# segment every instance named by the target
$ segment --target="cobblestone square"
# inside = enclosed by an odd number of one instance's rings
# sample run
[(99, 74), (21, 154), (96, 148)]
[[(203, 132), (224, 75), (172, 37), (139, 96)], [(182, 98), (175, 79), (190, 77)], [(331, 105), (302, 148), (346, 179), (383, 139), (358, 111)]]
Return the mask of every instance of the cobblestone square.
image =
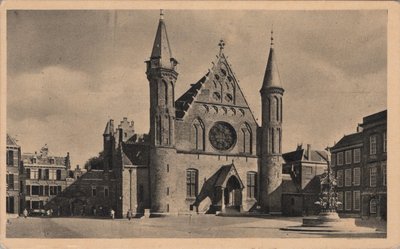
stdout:
[[(308, 238), (331, 237), (349, 237), (349, 234), (323, 234), (282, 231), (282, 227), (300, 225), (302, 217), (222, 217), (211, 215), (200, 215), (190, 216), (186, 215), (184, 216), (174, 216), (154, 218), (131, 219), (133, 220), (119, 219), (114, 220), (108, 219), (80, 218), (70, 217), (72, 218), (12, 218), (8, 220), (6, 236), (9, 238)], [(377, 233), (373, 234), (352, 234), (351, 237), (386, 238), (386, 223), (369, 220), (356, 220), (356, 226), (377, 228)]]

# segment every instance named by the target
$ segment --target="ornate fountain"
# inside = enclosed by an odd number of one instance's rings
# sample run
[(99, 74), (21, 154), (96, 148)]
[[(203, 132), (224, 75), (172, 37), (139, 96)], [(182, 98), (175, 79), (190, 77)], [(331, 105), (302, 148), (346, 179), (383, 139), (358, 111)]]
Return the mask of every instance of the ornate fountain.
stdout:
[(328, 167), (327, 172), (321, 179), (321, 189), (319, 197), (319, 200), (314, 203), (315, 205), (319, 206), (320, 210), (319, 214), (316, 216), (303, 218), (301, 225), (295, 226), (289, 226), (280, 230), (318, 233), (337, 233), (352, 234), (356, 233), (360, 234), (377, 233), (375, 229), (363, 227), (356, 227), (354, 218), (340, 218), (337, 212), (337, 207), (343, 204), (338, 201), (336, 190), (336, 179), (333, 171), (330, 165), (330, 157), (329, 146), (327, 149), (327, 163)]

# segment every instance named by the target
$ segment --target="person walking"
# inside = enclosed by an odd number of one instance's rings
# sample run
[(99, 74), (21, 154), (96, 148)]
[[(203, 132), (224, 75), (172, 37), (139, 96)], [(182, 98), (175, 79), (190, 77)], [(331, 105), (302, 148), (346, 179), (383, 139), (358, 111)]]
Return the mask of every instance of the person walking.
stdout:
[(127, 217), (129, 221), (131, 220), (132, 216), (132, 211), (130, 208), (127, 213)]
[(28, 214), (28, 212), (26, 208), (23, 210), (23, 214), (24, 218), (27, 218)]
[(115, 216), (115, 212), (112, 208), (110, 211), (111, 218), (114, 220)]

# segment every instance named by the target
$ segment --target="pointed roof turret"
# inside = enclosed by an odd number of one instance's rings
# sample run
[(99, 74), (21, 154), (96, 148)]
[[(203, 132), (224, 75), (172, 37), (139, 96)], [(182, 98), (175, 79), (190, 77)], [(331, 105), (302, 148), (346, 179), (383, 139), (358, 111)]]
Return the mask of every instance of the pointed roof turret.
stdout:
[(273, 39), (274, 41), (273, 35), (273, 31), (271, 31), (271, 39), (270, 50), (268, 58), (268, 60), (264, 77), (262, 88), (261, 90), (268, 88), (274, 87), (275, 88), (279, 88), (283, 89), (280, 79), (279, 70), (278, 70), (273, 44), (274, 46)]
[(105, 130), (103, 134), (104, 135), (112, 135), (114, 132), (114, 123), (113, 119), (110, 119), (107, 123)]
[(177, 63), (177, 62), (172, 56), (172, 54), (168, 37), (164, 20), (164, 11), (160, 9), (160, 17), (156, 35), (154, 42), (150, 60), (151, 59), (159, 59), (160, 61), (160, 66), (162, 67), (173, 68)]

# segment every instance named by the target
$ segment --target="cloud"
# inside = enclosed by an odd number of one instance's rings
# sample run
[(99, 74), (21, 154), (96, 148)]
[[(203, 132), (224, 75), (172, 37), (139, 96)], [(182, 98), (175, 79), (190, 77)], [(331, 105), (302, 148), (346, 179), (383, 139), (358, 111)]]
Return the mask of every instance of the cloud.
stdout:
[[(179, 75), (176, 87), (177, 98), (206, 73), (219, 50), (217, 44), (222, 37), (226, 43), (224, 51), (240, 81), (240, 85), (256, 117), (260, 117), (260, 90), (267, 60), (272, 22), (274, 26), (275, 47), (282, 83), (285, 89), (284, 100), (284, 151), (292, 150), (298, 142), (312, 143), (314, 148), (321, 148), (338, 140), (343, 135), (354, 131), (355, 126), (364, 116), (386, 108), (386, 34), (387, 12), (379, 10), (353, 11), (241, 11), (219, 10), (185, 11), (167, 10), (165, 19), (173, 54), (179, 62)], [(96, 155), (102, 146), (102, 133), (107, 119), (112, 118), (117, 122), (124, 116), (134, 120), (136, 130), (143, 133), (148, 131), (149, 109), (149, 91), (144, 62), (149, 57), (157, 26), (158, 10), (114, 11), (20, 11), (8, 11), (7, 29), (8, 49), (8, 132), (18, 135), (23, 151), (39, 150), (44, 143), (48, 143), (53, 151), (62, 154), (69, 150), (74, 161), (81, 164), (91, 156)]]
[(102, 134), (106, 122), (109, 118), (120, 119), (125, 116), (136, 117), (136, 124), (138, 132), (146, 132), (147, 119), (142, 120), (138, 117), (143, 117), (143, 109), (131, 107), (140, 107), (143, 103), (142, 98), (148, 94), (147, 88), (141, 86), (142, 82), (135, 81), (136, 75), (144, 72), (136, 72), (130, 68), (117, 67), (109, 69), (96, 76), (59, 66), (44, 67), (39, 73), (27, 73), (14, 77), (10, 77), (8, 81), (8, 130), (19, 137), (24, 152), (39, 150), (42, 145), (46, 143), (56, 152), (62, 154), (70, 151), (74, 161), (82, 163), (91, 155), (95, 155), (101, 148)]

